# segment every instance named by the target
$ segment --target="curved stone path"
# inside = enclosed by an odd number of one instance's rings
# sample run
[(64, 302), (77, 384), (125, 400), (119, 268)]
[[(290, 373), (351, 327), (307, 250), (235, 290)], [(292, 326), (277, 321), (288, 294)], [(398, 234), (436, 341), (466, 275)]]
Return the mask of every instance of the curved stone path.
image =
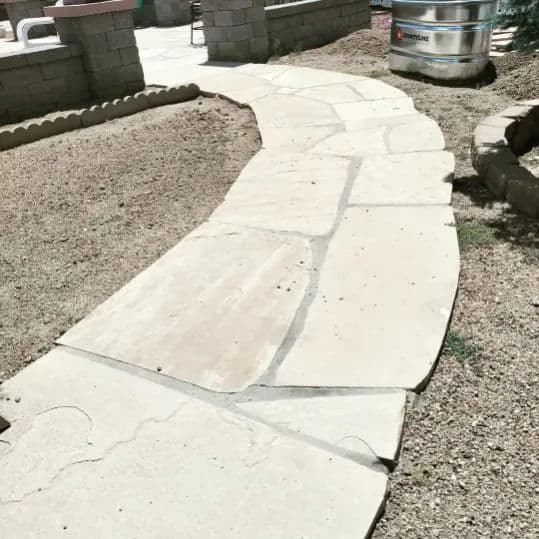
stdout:
[(433, 368), (448, 324), (457, 285), (459, 262), (456, 234), (450, 202), (453, 161), (436, 123), (414, 110), (411, 98), (379, 81), (342, 74), (284, 66), (248, 65), (196, 82), (204, 89), (252, 106), (263, 138), (263, 148), (250, 162), (212, 217), (58, 340), (60, 346), (4, 384), (0, 413), (12, 421), (12, 427), (0, 436), (0, 536), (22, 537), (31, 529), (38, 537), (56, 537), (63, 529), (84, 537), (168, 537), (173, 529), (178, 537), (321, 537), (366, 537), (374, 523), (385, 499), (388, 467), (398, 454), (407, 390), (422, 387)]

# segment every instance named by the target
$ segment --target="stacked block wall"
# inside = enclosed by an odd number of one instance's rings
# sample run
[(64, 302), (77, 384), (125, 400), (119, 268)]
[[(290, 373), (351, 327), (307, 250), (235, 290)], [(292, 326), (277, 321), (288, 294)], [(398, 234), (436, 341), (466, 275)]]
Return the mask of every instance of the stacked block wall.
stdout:
[(89, 81), (92, 96), (107, 99), (119, 97), (142, 90), (145, 86), (143, 72), (135, 39), (133, 15), (131, 11), (118, 11), (118, 12), (98, 14), (89, 16), (68, 18), (64, 17), (54, 19), (62, 43), (78, 42), (82, 46), (84, 67)]
[(37, 50), (28, 50), (24, 53), (13, 53), (0, 57), (0, 125), (17, 122), (52, 111), (75, 106), (87, 101), (90, 97), (89, 82), (84, 70), (82, 58), (82, 49), (78, 44), (70, 45), (55, 45)]
[(243, 62), (253, 61), (264, 62), (268, 57), (268, 41), (265, 11), (265, 0), (202, 0), (204, 32), (210, 60), (225, 60)]
[(322, 46), (359, 29), (370, 27), (370, 17), (369, 0), (305, 0), (286, 4), (269, 6), (265, 9), (267, 20), (269, 46), (271, 55), (281, 55), (293, 51), (299, 51)]

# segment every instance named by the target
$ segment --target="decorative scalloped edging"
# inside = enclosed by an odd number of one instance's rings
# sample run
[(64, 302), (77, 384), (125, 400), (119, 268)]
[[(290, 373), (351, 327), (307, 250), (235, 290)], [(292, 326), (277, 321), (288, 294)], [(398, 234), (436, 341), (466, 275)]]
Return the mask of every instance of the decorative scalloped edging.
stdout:
[(107, 102), (64, 115), (60, 115), (52, 120), (47, 119), (39, 121), (30, 122), (25, 125), (10, 129), (0, 129), (0, 151), (9, 149), (45, 138), (61, 134), (69, 131), (101, 124), (114, 119), (134, 114), (150, 108), (182, 102), (194, 99), (200, 95), (200, 88), (195, 84), (190, 84), (143, 91), (120, 99), (116, 99), (111, 102)]
[(513, 207), (531, 217), (539, 218), (539, 178), (535, 177), (528, 169), (519, 165), (518, 157), (531, 150), (535, 145), (539, 144), (539, 99), (534, 100), (522, 101), (498, 114), (483, 119), (475, 130), (473, 135), (471, 152), (473, 166), (491, 192), (498, 198), (507, 200)]

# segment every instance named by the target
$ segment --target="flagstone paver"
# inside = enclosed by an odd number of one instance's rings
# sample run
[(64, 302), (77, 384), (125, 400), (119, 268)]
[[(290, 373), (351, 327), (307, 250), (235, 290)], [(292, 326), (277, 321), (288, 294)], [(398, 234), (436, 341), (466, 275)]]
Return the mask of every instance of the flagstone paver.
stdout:
[(19, 539), (25, 537), (55, 538), (59, 536), (117, 538), (205, 537), (213, 538), (352, 537), (365, 537), (384, 498), (387, 480), (385, 474), (281, 433), (261, 423), (157, 383), (92, 360), (85, 354), (62, 350), (41, 359), (6, 383), (5, 396), (20, 396), (19, 406), (10, 400), (5, 410), (17, 421), (3, 434), (0, 449), (2, 480), (0, 484), (0, 536), (4, 539)]
[[(14, 423), (0, 438), (0, 467), (11, 470), (0, 485), (0, 537), (25, 537), (27, 529), (46, 539), (69, 531), (83, 537), (163, 537), (171, 535), (210, 537), (366, 537), (384, 501), (387, 480), (382, 463), (397, 459), (406, 390), (421, 387), (433, 369), (448, 324), (458, 280), (459, 258), (450, 198), (453, 163), (437, 123), (416, 112), (410, 99), (397, 90), (362, 77), (288, 66), (248, 65), (196, 67), (219, 75), (194, 79), (203, 89), (249, 105), (257, 116), (263, 148), (248, 165), (211, 218), (60, 338), (60, 347), (2, 386), (11, 400), (0, 400), (0, 412)], [(141, 54), (146, 67), (156, 58), (148, 83), (182, 82), (186, 73), (169, 70), (165, 50), (154, 56), (150, 48)]]
[(261, 228), (272, 230), (293, 231), (309, 235), (322, 235), (330, 233), (333, 227), (342, 194), (349, 177), (353, 172), (352, 161), (346, 158), (311, 154), (279, 153), (263, 150), (251, 160), (227, 195), (224, 202), (213, 215), (211, 220)]
[(295, 335), (283, 363), (277, 371), (276, 384), (288, 386), (312, 386), (399, 387), (414, 389), (422, 384), (431, 372), (446, 330), (456, 290), (459, 261), (452, 210), (447, 206), (380, 206), (348, 208), (344, 214), (342, 222), (330, 244), (321, 272), (317, 293), (306, 315), (300, 332)]
[[(449, 204), (451, 200), (452, 182), (455, 163), (453, 154), (445, 151), (417, 152), (396, 154), (368, 156), (363, 159), (360, 171), (351, 192), (349, 202), (356, 205), (366, 204), (370, 205), (397, 204)], [(406, 189), (401, 188), (405, 182)]]
[(402, 390), (370, 392), (359, 395), (345, 395), (303, 398), (293, 398), (281, 400), (240, 403), (239, 408), (271, 424), (279, 425), (286, 428), (312, 437), (361, 455), (374, 456), (391, 461), (395, 459), (398, 449), (404, 414), (406, 395)]
[(302, 299), (309, 279), (311, 253), (307, 239), (223, 224), (215, 223), (202, 225), (58, 340), (62, 344), (131, 363), (217, 391), (239, 391), (257, 380), (265, 371), (284, 337)]

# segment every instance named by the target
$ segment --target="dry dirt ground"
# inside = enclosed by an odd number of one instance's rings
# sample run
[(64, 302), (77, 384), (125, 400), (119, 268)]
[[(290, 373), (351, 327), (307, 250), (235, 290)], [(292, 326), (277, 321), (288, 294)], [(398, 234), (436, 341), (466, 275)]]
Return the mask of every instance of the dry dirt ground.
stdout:
[(56, 338), (179, 241), (186, 234), (206, 219), (220, 202), (248, 160), (258, 151), (260, 140), (254, 117), (249, 109), (241, 109), (221, 99), (201, 98), (190, 102), (153, 109), (91, 128), (71, 132), (0, 153), (0, 382), (48, 350)]
[(387, 20), (374, 18), (372, 30), (359, 32), (320, 49), (292, 54), (276, 62), (333, 70), (374, 77), (402, 89), (413, 97), (417, 108), (438, 121), (457, 160), (453, 202), (461, 248), (461, 275), (459, 292), (447, 340), (437, 368), (425, 392), (411, 399), (407, 415), (400, 462), (390, 479), (390, 496), (386, 510), (372, 537), (377, 538), (501, 538), (537, 539), (539, 535), (539, 283), (539, 223), (515, 213), (506, 205), (495, 201), (480, 182), (471, 166), (469, 152), (471, 133), (481, 118), (499, 111), (517, 100), (539, 98), (539, 55), (508, 55), (496, 61), (498, 79), (490, 85), (467, 87), (445, 87), (424, 81), (402, 78), (389, 72), (387, 66), (388, 37)]

